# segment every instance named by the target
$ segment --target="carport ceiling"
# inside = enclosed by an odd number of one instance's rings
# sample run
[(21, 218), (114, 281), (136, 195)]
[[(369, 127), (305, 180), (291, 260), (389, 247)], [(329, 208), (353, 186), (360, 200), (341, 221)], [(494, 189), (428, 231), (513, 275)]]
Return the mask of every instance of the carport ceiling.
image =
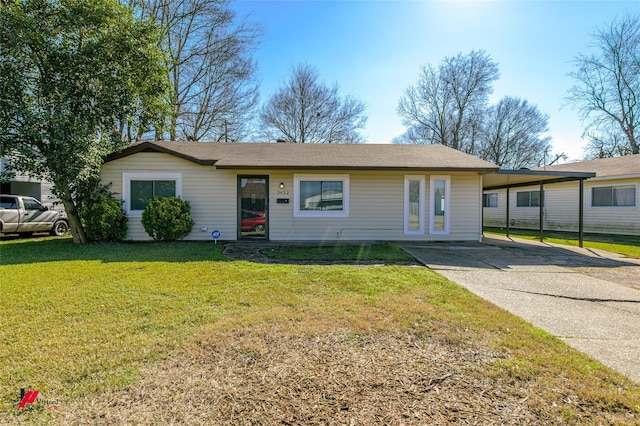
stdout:
[(571, 172), (553, 171), (531, 170), (527, 169), (515, 170), (505, 170), (501, 169), (493, 173), (483, 175), (483, 190), (490, 190), (514, 187), (530, 186), (542, 183), (546, 184), (562, 182), (577, 181), (595, 177), (596, 173), (586, 172)]

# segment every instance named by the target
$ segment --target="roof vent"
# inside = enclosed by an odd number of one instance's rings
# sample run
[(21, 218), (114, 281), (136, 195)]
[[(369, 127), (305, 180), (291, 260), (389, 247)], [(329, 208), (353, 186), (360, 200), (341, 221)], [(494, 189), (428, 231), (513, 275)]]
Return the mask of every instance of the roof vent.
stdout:
[(280, 143), (286, 143), (286, 141), (282, 139), (279, 139), (275, 142)]

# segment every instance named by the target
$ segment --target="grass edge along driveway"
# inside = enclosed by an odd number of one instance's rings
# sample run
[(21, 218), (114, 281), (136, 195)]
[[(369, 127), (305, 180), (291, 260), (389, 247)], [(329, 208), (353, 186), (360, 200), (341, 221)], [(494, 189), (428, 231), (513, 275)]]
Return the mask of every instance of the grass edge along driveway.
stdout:
[[(223, 259), (220, 246), (207, 243), (72, 245), (67, 238), (0, 241), (0, 312), (0, 423), (60, 424), (84, 421), (94, 423), (120, 412), (116, 401), (151, 380), (154, 388), (181, 389), (178, 381), (171, 386), (154, 383), (155, 366), (172, 363), (176, 353), (213, 363), (206, 355), (229, 336), (261, 335), (259, 345), (254, 338), (232, 346), (235, 361), (249, 354), (248, 362), (268, 370), (270, 363), (259, 364), (279, 342), (303, 342), (300, 347), (312, 347), (314, 342), (327, 341), (345, 345), (340, 352), (384, 356), (383, 336), (393, 335), (412, 343), (402, 347), (421, 359), (441, 359), (437, 364), (398, 364), (402, 370), (393, 373), (408, 380), (434, 375), (419, 392), (416, 385), (363, 373), (356, 382), (365, 390), (382, 392), (379, 401), (399, 403), (379, 412), (398, 413), (392, 420), (421, 423), (438, 413), (498, 422), (503, 414), (516, 423), (598, 423), (637, 424), (640, 417), (640, 388), (622, 376), (565, 345), (561, 341), (469, 293), (465, 289), (424, 268), (407, 266), (293, 265), (264, 265)], [(251, 404), (230, 393), (211, 417), (222, 423), (263, 418), (280, 422), (341, 419), (384, 421), (364, 407), (376, 406), (370, 401), (350, 401), (343, 395), (340, 407), (327, 399), (290, 411), (286, 420), (270, 417), (284, 411), (276, 400), (273, 413), (262, 401), (253, 412), (224, 411), (222, 407), (243, 407)], [(146, 417), (126, 409), (132, 423), (145, 423), (145, 418), (188, 423), (178, 402), (181, 394), (173, 392)], [(20, 388), (40, 390), (48, 400), (57, 401), (55, 411), (42, 404), (20, 411), (15, 406)], [(317, 384), (320, 375), (299, 378), (310, 387), (315, 382), (323, 396), (338, 391), (335, 384)], [(448, 382), (448, 392), (442, 383), (437, 399), (424, 404), (437, 379)], [(437, 411), (437, 401), (445, 401), (471, 399), (462, 411), (444, 403)], [(251, 391), (242, 398), (257, 398), (260, 394), (256, 381), (242, 385)], [(335, 362), (355, 374), (360, 360)], [(510, 400), (519, 414), (498, 407)], [(408, 397), (412, 397), (414, 414), (405, 412)], [(394, 394), (385, 394), (388, 383), (395, 383)], [(423, 352), (433, 342), (434, 353)], [(429, 370), (436, 366), (450, 375)], [(499, 399), (490, 390), (500, 389)], [(190, 380), (182, 371), (177, 377)], [(468, 358), (469, 353), (485, 355)]]

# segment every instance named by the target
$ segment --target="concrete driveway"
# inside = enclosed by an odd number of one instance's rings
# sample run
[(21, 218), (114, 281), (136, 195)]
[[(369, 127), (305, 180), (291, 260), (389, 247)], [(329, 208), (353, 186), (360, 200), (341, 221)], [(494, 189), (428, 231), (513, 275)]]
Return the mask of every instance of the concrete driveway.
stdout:
[(481, 243), (399, 243), (398, 245), (425, 265), (451, 280), (464, 286), (477, 295), (501, 307), (560, 338), (573, 347), (589, 355), (640, 383), (640, 260), (629, 259), (608, 252), (498, 237), (488, 237)]

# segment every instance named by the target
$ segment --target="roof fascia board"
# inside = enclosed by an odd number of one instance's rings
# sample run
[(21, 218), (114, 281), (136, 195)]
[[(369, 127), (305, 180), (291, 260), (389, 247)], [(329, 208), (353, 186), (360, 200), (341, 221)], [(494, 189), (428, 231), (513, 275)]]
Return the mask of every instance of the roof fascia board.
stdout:
[(541, 183), (546, 185), (555, 183), (570, 182), (589, 179), (586, 177), (560, 177), (562, 178), (548, 179), (540, 179), (517, 183), (507, 184), (503, 184), (491, 186), (484, 187), (483, 190), (491, 190), (522, 187), (533, 186), (541, 184)]
[(625, 175), (605, 176), (597, 176), (588, 180), (589, 182), (593, 181), (612, 180), (625, 179), (629, 179), (640, 178), (640, 174), (628, 174), (630, 175)]
[(293, 166), (281, 166), (271, 165), (267, 166), (235, 165), (224, 165), (216, 164), (216, 169), (234, 169), (238, 170), (259, 169), (282, 170), (342, 170), (361, 170), (392, 171), (429, 171), (444, 172), (448, 171), (461, 172), (471, 172), (483, 174), (491, 173), (496, 171), (496, 169), (490, 168), (475, 168), (453, 167), (402, 167), (366, 166), (307, 166), (303, 165)]
[(515, 175), (528, 176), (526, 175), (535, 176), (558, 176), (565, 177), (586, 178), (595, 177), (597, 173), (591, 172), (561, 171), (530, 170), (530, 169), (522, 170), (524, 169), (516, 170), (500, 169), (495, 173), (501, 175)]
[(141, 152), (150, 152), (163, 153), (175, 156), (200, 165), (213, 165), (219, 160), (205, 159), (201, 159), (178, 152), (155, 144), (151, 142), (144, 142), (137, 145), (129, 147), (117, 153), (108, 155), (103, 163), (105, 163), (126, 157)]

